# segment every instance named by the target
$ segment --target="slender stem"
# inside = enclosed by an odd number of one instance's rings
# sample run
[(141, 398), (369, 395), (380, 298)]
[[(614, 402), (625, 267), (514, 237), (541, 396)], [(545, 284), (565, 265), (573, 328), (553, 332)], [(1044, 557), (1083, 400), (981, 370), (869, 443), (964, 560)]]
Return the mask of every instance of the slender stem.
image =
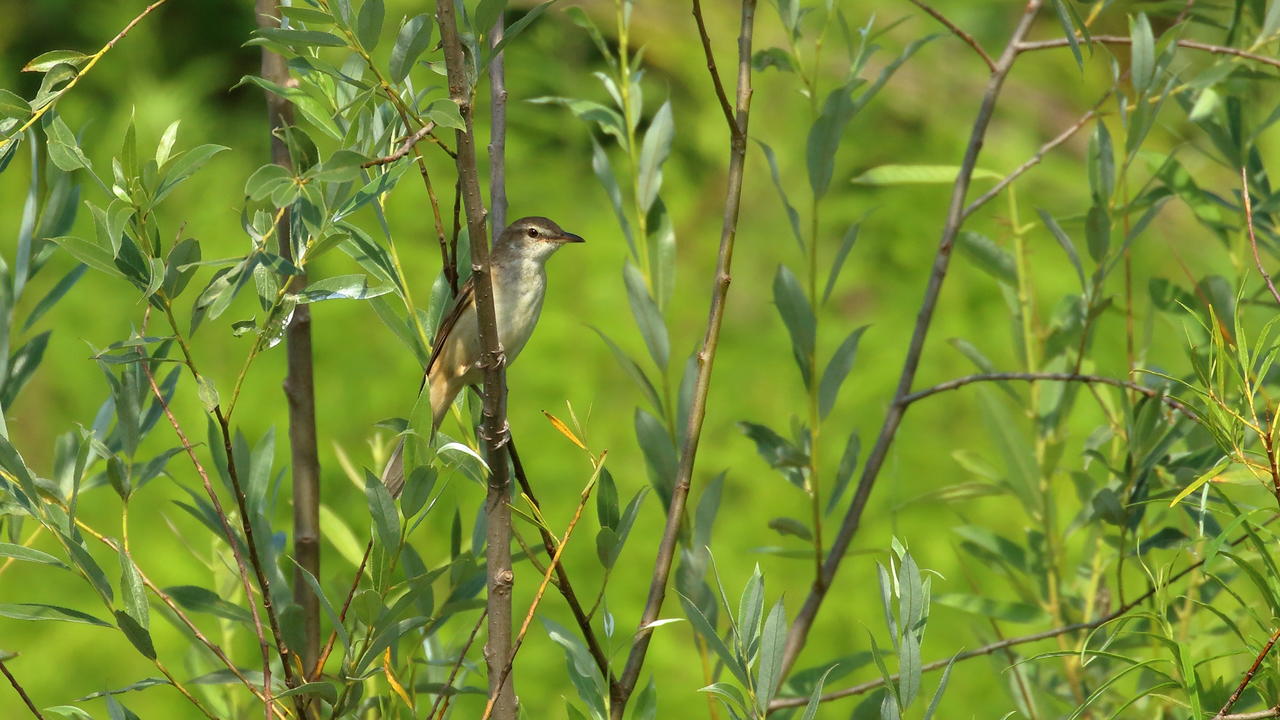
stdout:
[[(1075, 623), (1040, 632), (1006, 639), (922, 665), (921, 672), (927, 672), (941, 669), (953, 663), (990, 654), (1007, 648), (1076, 632), (1092, 630), (1107, 624), (1121, 617), (1153, 596), (1164, 587), (1169, 586), (1203, 566), (1205, 560), (1201, 559), (1175, 574), (1162, 586), (1152, 586), (1145, 593), (1108, 614), (1088, 622)], [(821, 701), (825, 702), (858, 695), (877, 689), (887, 683), (883, 677), (821, 696)], [(776, 699), (770, 702), (769, 713), (788, 708), (805, 706), (810, 699), (806, 697)], [(1250, 539), (1247, 533), (1229, 542), (1232, 548)], [(898, 678), (896, 674), (889, 677), (888, 682), (897, 682)], [(1268, 524), (1280, 517), (1274, 516), (1263, 524)]]
[(434, 720), (438, 708), (440, 712), (440, 718), (443, 720), (444, 714), (448, 707), (449, 700), (452, 695), (453, 683), (465, 660), (466, 655), (474, 641), (487, 616), (487, 611), (482, 611), (462, 648), (460, 649), (458, 657), (451, 670), (448, 678), (426, 716), (426, 720)]
[(705, 412), (712, 371), (731, 278), (730, 274), (740, 206), (751, 96), (751, 50), (756, 0), (743, 0), (738, 48), (739, 54), (735, 121), (730, 129), (731, 147), (722, 230), (709, 314), (704, 338), (697, 356), (698, 371), (678, 468), (663, 534), (660, 542), (646, 604), (623, 673), (611, 691), (610, 713), (612, 720), (619, 720), (639, 678), (652, 634), (651, 623), (657, 619), (663, 602), (688, 495)]
[(851, 504), (829, 549), (821, 576), (817, 578), (789, 631), (784, 652), (781, 677), (785, 677), (797, 659), (831, 583), (860, 524), (860, 519), (906, 409), (901, 400), (910, 394), (957, 235), (965, 218), (964, 204), (978, 156), (1003, 84), (1017, 57), (1019, 44), (1029, 31), (1043, 0), (1029, 0), (1017, 25), (988, 82), (953, 189), (947, 217), (894, 398), (875, 444), (867, 459)]
[[(288, 407), (293, 501), (294, 558), (298, 564), (294, 574), (294, 601), (301, 607), (303, 639), (301, 657), (304, 667), (314, 665), (320, 650), (320, 601), (304, 578), (304, 572), (320, 578), (320, 472), (316, 436), (314, 370), (310, 304), (296, 306), (286, 331), (287, 372), (283, 385)], [(294, 123), (293, 106), (285, 97), (267, 91), (266, 96), (271, 141), (272, 162), (293, 172), (292, 159), (280, 131)], [(261, 72), (265, 79), (279, 86), (288, 86), (289, 72), (285, 58), (263, 45), (261, 56)], [(277, 243), (281, 256), (287, 261), (294, 262), (291, 214), (287, 209), (277, 222)], [(258, 27), (273, 28), (281, 24), (276, 0), (255, 0)], [(305, 268), (301, 274), (283, 278), (284, 289), (291, 294), (301, 292), (308, 283)]]
[[(22, 134), (26, 130), (31, 127), (55, 104), (57, 99), (71, 90), (83, 76), (87, 74), (98, 62), (108, 52), (140, 22), (155, 9), (164, 4), (168, 0), (155, 0), (130, 21), (120, 32), (109, 41), (97, 52), (91, 56), (60, 91), (44, 105), (36, 109), (30, 118), (10, 134), (2, 144), (6, 144)], [(0, 146), (0, 152), (5, 149)]]
[(248, 569), (240, 548), (240, 541), (233, 530), (219, 498), (203, 465), (195, 454), (193, 447), (170, 408), (155, 380), (149, 364), (142, 362), (141, 366), (155, 396), (187, 455), (193, 464), (214, 509), (236, 564), (240, 581), (245, 594), (262, 657), (263, 667), (263, 694), (265, 707), (270, 709), (274, 703), (270, 683), (270, 644), (267, 639), (252, 589)]
[(511, 672), (515, 658), (521, 646), (534, 617), (536, 611), (550, 583), (555, 568), (559, 566), (561, 558), (594, 488), (605, 460), (606, 453), (602, 453), (600, 457), (594, 461), (596, 466), (591, 479), (581, 493), (579, 502), (562, 538), (557, 544), (549, 566), (545, 572), (512, 646), (511, 653), (497, 681), (497, 689), (491, 688), (489, 698), (480, 720), (489, 720), (492, 716), (495, 706)]
[(40, 720), (44, 720), (44, 717), (18, 681), (10, 671), (2, 660), (0, 660), (0, 670), (20, 697), (33, 716)]
[[(589, 651), (603, 677), (607, 677), (611, 685), (616, 681), (610, 674), (608, 658), (597, 637), (590, 620), (591, 614), (584, 611), (563, 563), (554, 565), (558, 589), (568, 604)], [(540, 510), (541, 506), (535, 495), (520, 458), (514, 439), (508, 445), (517, 480), (524, 494), (534, 506)], [(554, 557), (556, 550), (556, 540), (545, 527), (539, 524), (538, 529), (543, 541), (543, 546), (549, 557)]]
[[(365, 570), (372, 551), (373, 543), (372, 537), (368, 542), (361, 560), (352, 579), (352, 583), (339, 613), (339, 623), (344, 622), (354, 597), (359, 587), (359, 583)], [(307, 677), (315, 677), (322, 674), (324, 665), (330, 654), (337, 638), (337, 632), (336, 627), (329, 636), (315, 664)]]
[(958, 378), (908, 394), (899, 400), (899, 404), (905, 406), (935, 394), (959, 388), (972, 383), (999, 381), (1020, 381), (1033, 382), (1040, 381), (1079, 382), (1089, 384), (1101, 384), (1127, 389), (1161, 401), (1174, 410), (1193, 420), (1198, 420), (1197, 415), (1182, 402), (1155, 389), (1131, 382), (1105, 376), (1073, 373), (1032, 373), (1011, 372), (975, 374)]
[(920, 8), (951, 31), (955, 35), (973, 49), (983, 60), (991, 72), (995, 72), (996, 68), (994, 61), (973, 36), (957, 26), (942, 13), (920, 0), (908, 0), (913, 4)]
[(429, 122), (404, 140), (401, 146), (391, 154), (374, 159), (361, 164), (361, 168), (370, 168), (392, 163), (404, 157), (414, 149), (415, 145), (432, 132), (436, 126), (434, 122)]
[(1280, 638), (1280, 628), (1277, 628), (1270, 636), (1242, 678), (1235, 690), (1215, 717), (1215, 720), (1220, 720), (1226, 716), (1238, 701), (1250, 682), (1273, 647)]
[[(1280, 58), (1255, 53), (1233, 47), (1211, 44), (1192, 40), (1178, 39), (1175, 43), (1180, 47), (1199, 50), (1215, 54), (1229, 55), (1273, 66), (1280, 67)], [(1070, 44), (1067, 37), (1029, 42), (1019, 42), (1017, 50), (1022, 51), (1033, 51), (1064, 47)], [(1129, 45), (1133, 40), (1128, 36), (1092, 35), (1087, 39), (1078, 37), (1078, 41), (1083, 41), (1104, 44)]]
[(1260, 257), (1254, 226), (1252, 207), (1248, 184), (1247, 168), (1242, 167), (1240, 172), (1242, 184), (1242, 196), (1248, 236), (1256, 266), (1273, 297), (1280, 303), (1280, 292), (1276, 288), (1269, 273), (1265, 268)]
[(715, 92), (726, 121), (732, 133), (737, 133), (737, 125), (734, 119), (732, 106), (729, 101), (715, 62), (710, 40), (702, 14), (700, 0), (692, 0), (692, 13), (696, 22), (701, 40), (708, 71), (711, 77)]
[(507, 439), (505, 361), (496, 323), (485, 211), (476, 164), (471, 91), (467, 78), (467, 66), (458, 34), (454, 3), (441, 1), (437, 6), (437, 17), (441, 32), (450, 96), (458, 106), (465, 128), (457, 131), (457, 167), (468, 224), (481, 352), (480, 366), (484, 368), (483, 421), (481, 434), (485, 442), (490, 473), (485, 507), (487, 528), (486, 546), (488, 634), (485, 651), (491, 694), (498, 694), (495, 715), (500, 720), (514, 720), (517, 711), (514, 684), (498, 681), (511, 656), (511, 594), (514, 577), (511, 565), (510, 543), (509, 468), (505, 444)]

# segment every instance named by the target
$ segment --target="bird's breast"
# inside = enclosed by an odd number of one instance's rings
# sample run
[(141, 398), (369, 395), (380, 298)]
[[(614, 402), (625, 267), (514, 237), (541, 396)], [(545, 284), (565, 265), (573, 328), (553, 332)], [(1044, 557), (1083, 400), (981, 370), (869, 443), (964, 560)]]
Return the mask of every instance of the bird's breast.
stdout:
[(495, 311), (500, 339), (508, 361), (512, 362), (528, 341), (539, 318), (545, 291), (546, 278), (540, 268), (514, 268), (495, 290)]

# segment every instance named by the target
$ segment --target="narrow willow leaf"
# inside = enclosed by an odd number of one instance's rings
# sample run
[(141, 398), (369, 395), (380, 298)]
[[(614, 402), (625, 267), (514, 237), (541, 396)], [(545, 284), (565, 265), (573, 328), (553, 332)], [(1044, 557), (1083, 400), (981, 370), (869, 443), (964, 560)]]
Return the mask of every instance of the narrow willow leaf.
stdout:
[(596, 493), (596, 499), (597, 515), (600, 526), (604, 528), (616, 529), (620, 518), (619, 501), (616, 484), (611, 475), (606, 469), (602, 469)]
[(782, 678), (782, 660), (786, 641), (787, 629), (784, 602), (780, 599), (773, 607), (764, 623), (761, 638), (756, 690), (757, 709), (760, 713), (764, 713), (777, 690)]
[(933, 600), (938, 604), (966, 612), (1007, 622), (1020, 623), (1038, 623), (1046, 620), (1048, 616), (1043, 609), (1026, 603), (997, 600), (992, 598), (962, 593), (949, 593), (935, 596)]
[(0, 89), (0, 119), (5, 118), (12, 118), (20, 120), (24, 120), (31, 115), (32, 109), (29, 103), (21, 97), (7, 90)]
[(504, 30), (503, 38), (489, 51), (483, 53), (481, 66), (487, 66), (489, 59), (501, 52), (508, 44), (521, 34), (526, 28), (546, 11), (553, 4), (559, 0), (547, 0), (532, 8), (519, 19)]
[(931, 720), (937, 709), (949, 681), (950, 674), (955, 661), (959, 657), (958, 653), (952, 656), (945, 668), (933, 697), (923, 717), (923, 720)]
[(786, 517), (775, 517), (768, 521), (768, 527), (782, 535), (786, 535), (793, 536), (805, 541), (811, 541), (813, 538), (813, 534), (807, 525), (803, 522), (794, 518)]
[(1155, 60), (1153, 32), (1149, 21), (1145, 13), (1140, 13), (1130, 19), (1131, 53), (1131, 81), (1135, 90), (1140, 94), (1144, 94), (1151, 84), (1154, 77)]
[(1012, 287), (1017, 285), (1017, 267), (1013, 255), (982, 234), (970, 231), (961, 231), (957, 237), (959, 247), (981, 269), (1002, 283)]
[(300, 293), (291, 296), (299, 303), (312, 303), (336, 299), (368, 299), (392, 292), (394, 288), (388, 286), (370, 287), (368, 276), (361, 274), (354, 274), (324, 278), (311, 282)]
[(804, 451), (770, 428), (765, 425), (743, 421), (739, 423), (739, 427), (756, 445), (758, 453), (772, 468), (777, 469), (793, 484), (803, 489), (805, 485), (805, 476), (803, 470), (808, 465), (808, 456)]
[(757, 563), (752, 575), (748, 580), (742, 592), (737, 618), (737, 627), (741, 645), (739, 650), (750, 662), (751, 656), (745, 652), (745, 648), (754, 646), (759, 638), (760, 632), (760, 622), (763, 615), (764, 592), (763, 578)]
[(853, 224), (845, 233), (840, 247), (832, 262), (822, 299), (823, 304), (828, 301), (847, 257), (855, 243), (860, 230), (861, 222)]
[(18, 620), (31, 621), (53, 620), (92, 625), (103, 627), (112, 627), (109, 623), (81, 611), (63, 607), (43, 604), (25, 603), (11, 604), (5, 603), (0, 605), (0, 616)]
[(773, 294), (775, 303), (791, 337), (793, 354), (800, 369), (806, 387), (810, 386), (812, 382), (810, 363), (814, 352), (816, 335), (816, 319), (798, 279), (786, 265), (780, 265), (773, 281)]
[(45, 52), (32, 59), (20, 69), (25, 72), (47, 72), (60, 64), (67, 64), (78, 68), (88, 61), (89, 56), (77, 51), (67, 50), (55, 50)]
[(820, 417), (825, 418), (833, 408), (842, 385), (852, 368), (860, 338), (868, 326), (864, 325), (852, 331), (836, 350), (823, 373), (819, 386), (819, 407)]
[(1052, 216), (1046, 210), (1038, 209), (1037, 211), (1045, 225), (1063, 249), (1076, 272), (1081, 285), (1082, 290), (1087, 290), (1088, 286), (1086, 276), (1078, 253), (1070, 238)]
[(620, 189), (611, 164), (604, 149), (596, 138), (595, 133), (588, 133), (592, 146), (592, 169), (608, 197), (616, 218), (627, 242), (633, 258), (639, 260), (638, 251), (636, 247), (630, 223), (623, 208)]
[(771, 178), (785, 209), (795, 239), (801, 250), (806, 250), (800, 225), (800, 220), (798, 212), (790, 202), (780, 176), (780, 172), (774, 152), (769, 145), (757, 140), (757, 142), (765, 156), (770, 169)]
[(853, 91), (866, 81), (856, 77), (848, 83), (831, 91), (825, 100), (820, 114), (809, 129), (806, 150), (809, 182), (815, 197), (822, 197), (828, 190), (833, 172), (835, 159), (844, 130), (856, 111), (852, 95)]
[(20, 545), (9, 543), (0, 542), (0, 557), (10, 558), (47, 565), (64, 569), (70, 569), (67, 565), (57, 558), (47, 553)]
[(682, 607), (694, 628), (716, 655), (724, 662), (725, 666), (743, 686), (751, 686), (747, 674), (747, 669), (723, 642), (712, 624), (694, 602), (682, 593), (678, 593)]
[(811, 693), (803, 714), (801, 720), (814, 720), (822, 701), (822, 692), (825, 682), (832, 671), (836, 669), (837, 665), (832, 665), (820, 676)]
[(349, 655), (351, 651), (351, 640), (340, 615), (335, 611), (319, 583), (311, 572), (290, 558), (294, 563), (295, 567), (299, 570), (302, 578), (307, 583), (332, 625), (334, 631), (338, 636)]
[(252, 174), (246, 182), (244, 191), (253, 201), (260, 201), (270, 196), (281, 187), (293, 184), (293, 174), (289, 169), (277, 164), (268, 164), (261, 167)]
[(118, 555), (121, 568), (121, 578), (120, 582), (121, 596), (124, 611), (145, 631), (149, 628), (149, 607), (145, 588), (140, 573), (129, 555), (122, 547)]
[(378, 542), (389, 552), (399, 545), (400, 537), (400, 522), (397, 509), (386, 487), (379, 478), (366, 471), (365, 476), (365, 493)]
[(559, 104), (569, 109), (574, 115), (580, 119), (594, 124), (604, 133), (614, 136), (620, 144), (626, 144), (626, 128), (622, 117), (617, 111), (593, 101), (561, 97), (545, 96), (530, 99), (528, 102), (539, 104)]
[(1105, 205), (1109, 202), (1114, 191), (1116, 169), (1113, 144), (1105, 123), (1100, 119), (1095, 122), (1095, 131), (1090, 139), (1088, 154), (1088, 165), (1090, 188), (1096, 205)]
[(362, 5), (357, 18), (356, 33), (359, 42), (367, 51), (372, 52), (378, 44), (383, 24), (385, 13), (384, 0), (365, 0)]
[[(960, 166), (888, 164), (872, 168), (853, 178), (851, 183), (876, 186), (885, 185), (916, 184), (949, 184), (954, 183), (960, 170)], [(974, 168), (970, 176), (971, 180), (1000, 180), (1002, 176), (998, 173), (989, 169)]]
[(346, 41), (331, 33), (323, 31), (286, 28), (259, 28), (253, 32), (257, 37), (272, 41), (292, 48), (323, 47), (347, 47)]
[(1066, 38), (1074, 58), (1079, 68), (1083, 70), (1083, 58), (1080, 49), (1075, 27), (1070, 14), (1065, 0), (1053, 0), (1054, 7), (1062, 28), (1063, 33)]
[(429, 119), (441, 126), (451, 128), (456, 130), (465, 131), (466, 127), (457, 104), (449, 99), (443, 98), (432, 102), (426, 113)]
[(178, 185), (199, 170), (215, 155), (229, 149), (228, 147), (212, 144), (205, 144), (193, 148), (182, 153), (174, 158), (158, 172), (160, 177), (152, 204), (158, 203), (165, 197)]
[(1094, 261), (1100, 263), (1107, 257), (1110, 246), (1111, 223), (1109, 214), (1105, 206), (1095, 204), (1090, 209), (1086, 217), (1086, 237), (1089, 254)]
[(670, 437), (661, 422), (651, 414), (640, 408), (636, 408), (634, 417), (635, 433), (645, 458), (651, 484), (658, 493), (665, 508), (669, 505), (674, 485), (677, 468), (677, 456)]
[(739, 712), (746, 712), (748, 708), (747, 702), (740, 691), (735, 685), (725, 682), (716, 682), (698, 689), (698, 692), (707, 693), (715, 695), (725, 703), (729, 704), (729, 708), (734, 708)]
[(662, 184), (662, 166), (669, 154), (674, 134), (674, 125), (670, 101), (668, 100), (658, 109), (645, 133), (640, 153), (637, 183), (637, 190), (640, 212), (647, 213), (657, 196)]
[(843, 496), (857, 467), (860, 450), (860, 438), (855, 432), (850, 434), (836, 472), (835, 480), (825, 512), (828, 516), (839, 503)]
[(639, 270), (628, 259), (624, 262), (623, 277), (632, 313), (651, 357), (661, 373), (665, 374), (668, 365), (670, 349), (667, 329), (661, 313), (649, 292), (647, 285)]
[(665, 409), (656, 388), (638, 364), (597, 327), (590, 326), (601, 338), (611, 350), (617, 362), (639, 387), (649, 401), (655, 412), (665, 416)]
[(222, 618), (239, 622), (248, 623), (252, 620), (250, 613), (245, 609), (224, 599), (221, 595), (202, 587), (189, 585), (164, 588), (165, 593), (174, 599), (177, 604), (190, 611), (207, 613)]

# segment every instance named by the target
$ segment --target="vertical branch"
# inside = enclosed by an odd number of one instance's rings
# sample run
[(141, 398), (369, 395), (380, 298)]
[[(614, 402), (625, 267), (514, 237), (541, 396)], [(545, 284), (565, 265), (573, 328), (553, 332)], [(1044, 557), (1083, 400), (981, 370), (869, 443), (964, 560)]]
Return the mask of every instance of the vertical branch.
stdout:
[(947, 216), (896, 391), (875, 444), (867, 459), (851, 504), (829, 549), (821, 571), (788, 633), (782, 667), (784, 678), (794, 664), (854, 534), (859, 526), (861, 516), (907, 406), (904, 401), (910, 394), (957, 235), (965, 218), (965, 200), (978, 155), (983, 143), (1001, 88), (1020, 51), (1020, 44), (1027, 34), (1042, 4), (1042, 0), (1027, 0), (1020, 20), (990, 76), (953, 189)]
[[(489, 65), (491, 115), (490, 140), (488, 148), (490, 168), (490, 204), (491, 226), (495, 240), (507, 223), (507, 202), (505, 182), (505, 151), (507, 91), (505, 85), (504, 52), (500, 52), (494, 55)], [(494, 48), (502, 40), (504, 31), (504, 13), (499, 13), (488, 39), (489, 47)]]
[(45, 718), (17, 680), (11, 673), (2, 660), (0, 660), (0, 670), (20, 697), (25, 705), (34, 717), (41, 720)]
[[(627, 702), (637, 683), (651, 637), (651, 624), (657, 619), (664, 599), (685, 507), (705, 413), (711, 375), (731, 277), (730, 273), (740, 206), (751, 96), (751, 51), (756, 0), (743, 0), (738, 45), (739, 53), (736, 116), (730, 126), (731, 146), (723, 221), (710, 309), (704, 338), (697, 356), (698, 368), (693, 398), (681, 446), (682, 450), (665, 527), (660, 543), (645, 608), (622, 674), (612, 690), (611, 719), (621, 720)], [(708, 68), (714, 68), (709, 41), (704, 41), (704, 51), (708, 54)], [(704, 27), (700, 17), (700, 6), (694, 3), (693, 11), (700, 30)], [(718, 74), (712, 71), (713, 83), (719, 84)]]
[(467, 79), (467, 66), (458, 34), (454, 3), (446, 1), (437, 3), (437, 17), (441, 32), (450, 96), (458, 106), (465, 128), (457, 131), (457, 168), (469, 233), (478, 325), (482, 350), (480, 364), (484, 368), (483, 419), (481, 433), (485, 442), (490, 472), (486, 502), (487, 532), (486, 542), (488, 636), (484, 651), (491, 694), (498, 693), (493, 716), (502, 720), (513, 720), (516, 716), (514, 680), (500, 687), (498, 681), (511, 654), (511, 634), (512, 616), (511, 593), (514, 576), (511, 567), (510, 544), (509, 470), (506, 448), (507, 428), (506, 417), (505, 359), (498, 337), (489, 260), (489, 245), (486, 230), (486, 212), (481, 194), (475, 154), (472, 95)]
[[(297, 305), (286, 331), (287, 373), (283, 386), (289, 409), (289, 433), (291, 456), (294, 538), (294, 556), (298, 564), (294, 579), (294, 599), (302, 609), (304, 638), (301, 653), (304, 667), (311, 667), (318, 656), (320, 643), (320, 611), (319, 600), (303, 577), (304, 570), (320, 578), (319, 519), (320, 491), (316, 428), (310, 304)], [(292, 170), (292, 160), (279, 130), (293, 123), (293, 107), (285, 98), (268, 92), (266, 96), (271, 139), (272, 162)], [(261, 60), (262, 77), (279, 86), (286, 86), (289, 78), (284, 58), (263, 45)], [(277, 240), (281, 256), (290, 261), (294, 260), (291, 231), (291, 214), (287, 209), (277, 223)], [(274, 0), (255, 0), (258, 27), (270, 28), (279, 26), (279, 11)], [(297, 293), (305, 287), (307, 280), (305, 272), (287, 279), (286, 291)]]

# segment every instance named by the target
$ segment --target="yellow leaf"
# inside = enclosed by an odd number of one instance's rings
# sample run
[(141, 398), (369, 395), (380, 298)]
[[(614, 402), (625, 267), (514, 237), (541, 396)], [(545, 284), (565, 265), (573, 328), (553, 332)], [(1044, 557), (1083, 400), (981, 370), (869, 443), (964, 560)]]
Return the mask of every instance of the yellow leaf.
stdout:
[(553, 426), (557, 430), (574, 444), (584, 450), (588, 448), (580, 441), (564, 422), (548, 412), (543, 411), (544, 416), (546, 416)]

